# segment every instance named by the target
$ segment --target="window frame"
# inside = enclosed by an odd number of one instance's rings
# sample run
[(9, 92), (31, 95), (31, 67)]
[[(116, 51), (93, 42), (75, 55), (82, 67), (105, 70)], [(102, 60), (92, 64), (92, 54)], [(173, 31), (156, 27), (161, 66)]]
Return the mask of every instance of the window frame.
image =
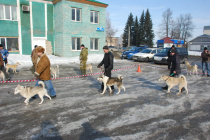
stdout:
[[(94, 24), (99, 24), (99, 11), (97, 11), (91, 10), (90, 13), (90, 21), (93, 25)], [(95, 18), (96, 13), (95, 15), (96, 11), (98, 14), (98, 19), (97, 17), (98, 21), (97, 23), (95, 21), (96, 16)], [(91, 20), (91, 13), (93, 13), (93, 23)]]
[[(7, 50), (10, 52), (19, 52), (20, 51), (19, 44), (18, 40), (19, 42), (18, 37), (4, 37), (0, 37), (0, 45), (1, 43), (1, 39), (4, 39), (5, 44), (4, 45), (6, 46), (4, 46), (6, 50)], [(8, 50), (8, 46), (7, 39), (10, 38), (8, 39), (16, 38), (17, 39), (18, 49), (19, 50), (14, 51), (10, 50), (12, 51)]]
[[(3, 6), (3, 19), (0, 19), (1, 20), (6, 20), (13, 21), (17, 21), (17, 10), (17, 6), (7, 5), (0, 4), (1, 5)], [(5, 6), (8, 6), (9, 7), (9, 11), (10, 13), (9, 14), (10, 18), (8, 19), (6, 19), (6, 13)], [(16, 19), (13, 20), (14, 16), (13, 18), (12, 10), (12, 7), (15, 7), (16, 17), (15, 15)]]
[[(80, 47), (82, 43), (82, 37), (72, 37), (72, 41), (71, 48), (72, 51), (80, 51)], [(77, 50), (77, 39), (80, 38), (79, 50), (78, 48)], [(75, 43), (75, 49), (73, 49), (73, 39)]]
[[(99, 38), (90, 38), (90, 51), (99, 51)], [(95, 43), (96, 42), (96, 39), (97, 39), (97, 44), (98, 44), (98, 46), (97, 47), (98, 49), (95, 49), (96, 48)], [(93, 50), (91, 45), (91, 40), (93, 42)], [(93, 41), (92, 40), (93, 40)]]
[[(82, 12), (81, 8), (71, 7), (71, 17), (71, 21), (78, 22), (82, 22)], [(81, 10), (80, 11), (80, 19), (81, 20), (77, 21), (77, 9)], [(75, 15), (75, 20), (72, 19), (73, 18), (72, 15), (72, 10), (75, 9), (75, 13), (74, 17)]]

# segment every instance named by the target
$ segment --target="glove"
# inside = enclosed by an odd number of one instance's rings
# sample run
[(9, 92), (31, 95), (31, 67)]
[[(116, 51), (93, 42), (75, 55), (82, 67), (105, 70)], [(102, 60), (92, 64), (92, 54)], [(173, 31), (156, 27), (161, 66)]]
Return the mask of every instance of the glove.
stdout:
[(40, 76), (35, 73), (34, 76), (36, 78), (38, 78)]
[(99, 64), (97, 67), (98, 68), (100, 68)]

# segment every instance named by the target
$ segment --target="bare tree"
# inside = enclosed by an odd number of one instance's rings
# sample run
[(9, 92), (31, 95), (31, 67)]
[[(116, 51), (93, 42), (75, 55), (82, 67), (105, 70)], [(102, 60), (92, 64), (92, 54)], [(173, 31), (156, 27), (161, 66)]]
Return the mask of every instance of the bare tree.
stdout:
[(106, 36), (109, 40), (110, 38), (110, 44), (112, 41), (112, 36), (113, 38), (116, 33), (117, 31), (118, 33), (118, 29), (114, 29), (111, 24), (110, 15), (107, 11), (106, 18)]
[(169, 37), (169, 33), (172, 33), (171, 29), (172, 31), (172, 28), (171, 28), (173, 21), (172, 14), (173, 14), (170, 8), (168, 8), (164, 13), (163, 11), (162, 17), (162, 19), (163, 17), (162, 22), (159, 26), (160, 30), (159, 31), (159, 36), (164, 37)]

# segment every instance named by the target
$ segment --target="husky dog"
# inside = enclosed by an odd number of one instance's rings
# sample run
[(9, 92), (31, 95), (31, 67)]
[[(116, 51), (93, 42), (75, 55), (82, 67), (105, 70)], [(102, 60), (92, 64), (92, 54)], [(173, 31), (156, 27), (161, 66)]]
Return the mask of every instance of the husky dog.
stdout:
[(91, 74), (92, 72), (92, 62), (91, 64), (87, 64), (86, 67), (87, 71), (88, 69)]
[(5, 76), (3, 72), (4, 71), (0, 71), (0, 80), (3, 79), (1, 80), (5, 81)]
[(180, 75), (179, 77), (175, 77), (165, 76), (166, 75), (162, 76), (161, 77), (158, 81), (162, 81), (161, 80), (165, 81), (168, 86), (167, 94), (168, 93), (170, 93), (171, 88), (172, 88), (177, 85), (179, 85), (179, 92), (177, 94), (178, 96), (181, 92), (181, 89), (184, 88), (185, 88), (187, 92), (186, 94), (188, 94), (187, 83), (186, 79), (184, 75)]
[(18, 85), (15, 89), (14, 94), (18, 94), (19, 93), (25, 98), (26, 98), (24, 102), (26, 103), (27, 106), (29, 102), (29, 100), (30, 98), (37, 94), (38, 94), (41, 100), (42, 101), (38, 104), (42, 104), (44, 100), (43, 97), (46, 96), (51, 100), (51, 97), (47, 94), (47, 90), (45, 89), (45, 85), (43, 81), (39, 81), (38, 84), (40, 84), (43, 86), (28, 87), (30, 86), (25, 87), (27, 86), (22, 86)]
[(187, 68), (187, 76), (189, 71), (191, 76), (191, 70), (193, 72), (193, 76), (195, 72), (197, 75), (198, 71), (197, 73), (198, 67), (195, 63), (195, 65), (190, 65), (190, 63), (186, 61), (185, 63)]
[(104, 84), (104, 89), (102, 93), (100, 94), (104, 94), (107, 87), (108, 86), (111, 94), (112, 92), (111, 86), (116, 84), (118, 88), (118, 92), (115, 94), (119, 94), (121, 90), (121, 86), (124, 90), (125, 93), (125, 87), (123, 86), (122, 79), (123, 78), (120, 74), (118, 77), (112, 77), (110, 78), (102, 74), (100, 74), (98, 78), (98, 81), (102, 81)]
[(17, 71), (17, 66), (20, 65), (22, 65), (18, 62), (15, 64), (6, 64), (6, 71), (7, 73), (10, 68), (13, 70), (13, 73), (17, 73), (16, 69)]
[(50, 67), (51, 73), (51, 74), (53, 77), (53, 79), (58, 77), (56, 76), (59, 75), (59, 66), (57, 64), (56, 67)]

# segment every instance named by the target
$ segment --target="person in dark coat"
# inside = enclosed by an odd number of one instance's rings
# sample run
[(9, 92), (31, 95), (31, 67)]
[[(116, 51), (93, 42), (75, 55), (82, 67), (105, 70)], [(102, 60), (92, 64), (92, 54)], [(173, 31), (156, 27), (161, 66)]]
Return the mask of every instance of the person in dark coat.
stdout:
[[(181, 74), (180, 61), (178, 53), (176, 49), (171, 49), (170, 54), (171, 58), (171, 62), (170, 75), (172, 77), (177, 77)], [(168, 88), (167, 84), (164, 88), (163, 86), (162, 89), (167, 90)], [(184, 88), (181, 90), (184, 91)]]
[(9, 76), (6, 71), (4, 67), (4, 63), (3, 58), (0, 52), (0, 72), (1, 70), (4, 74), (7, 81), (11, 80), (10, 79)]
[(210, 63), (210, 52), (208, 52), (207, 47), (205, 47), (203, 52), (201, 53), (202, 61), (202, 72), (203, 70), (202, 76), (205, 76), (205, 70), (207, 70), (207, 77), (210, 77), (210, 66), (209, 61)]
[[(104, 54), (105, 52), (104, 57), (100, 64), (96, 67), (99, 68), (103, 65), (104, 65), (104, 71), (105, 69), (104, 74), (104, 75), (110, 78), (111, 78), (111, 72), (113, 68), (113, 64), (114, 58), (113, 54), (110, 52), (108, 47), (106, 46), (103, 47)], [(104, 84), (102, 81), (101, 89), (98, 91), (101, 92), (104, 90)], [(114, 86), (111, 86), (111, 87), (114, 92)]]
[(0, 52), (3, 58), (3, 60), (5, 64), (5, 66), (8, 62), (7, 58), (9, 54), (9, 52), (5, 49), (4, 48), (2, 44), (0, 44)]
[(168, 65), (168, 69), (170, 70), (171, 66), (171, 50), (174, 49), (177, 51), (174, 44), (173, 46), (172, 44), (172, 46), (168, 51), (167, 55), (168, 57), (167, 61)]

